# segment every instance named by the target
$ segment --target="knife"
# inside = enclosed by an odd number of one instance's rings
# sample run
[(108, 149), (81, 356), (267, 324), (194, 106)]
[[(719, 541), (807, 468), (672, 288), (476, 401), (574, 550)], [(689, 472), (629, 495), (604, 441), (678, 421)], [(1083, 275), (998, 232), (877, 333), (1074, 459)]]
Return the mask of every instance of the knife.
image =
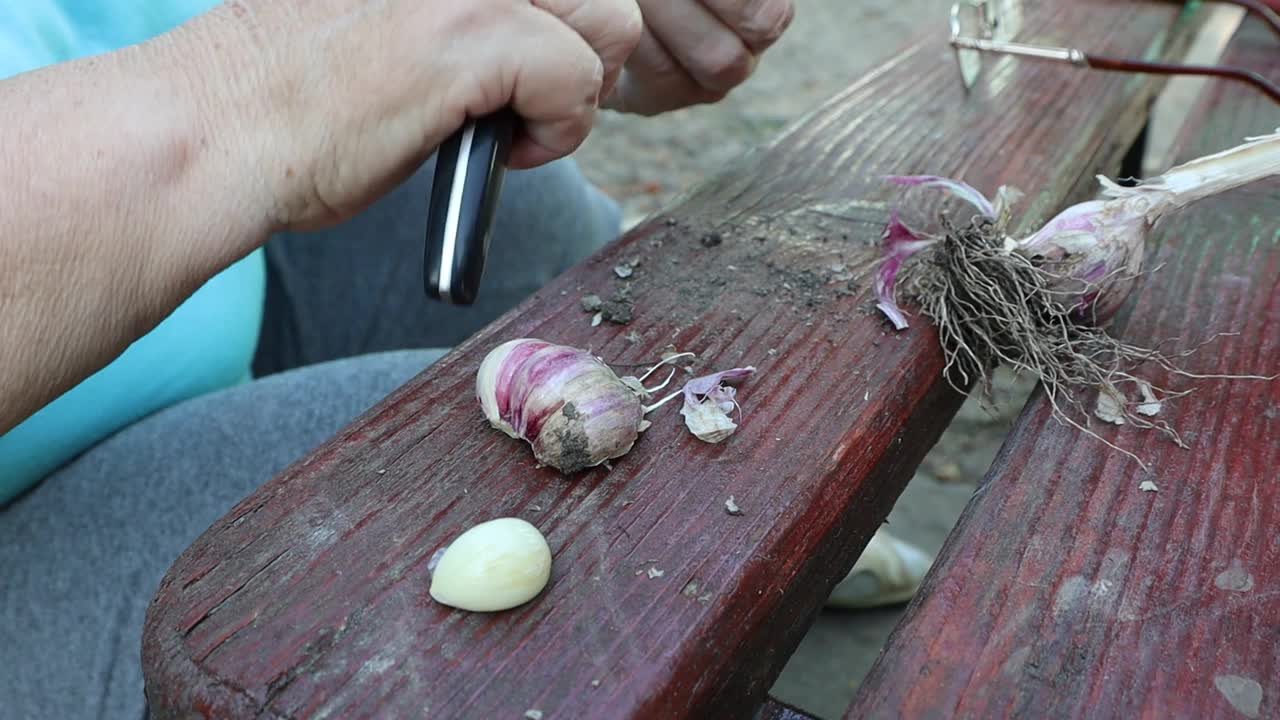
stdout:
[(486, 262), (494, 218), (503, 183), (515, 122), (514, 115), (505, 110), (492, 115), (469, 121), (437, 150), (436, 166), (429, 204), (425, 244), (424, 282), (428, 297), (451, 304), (472, 305), (477, 297)]

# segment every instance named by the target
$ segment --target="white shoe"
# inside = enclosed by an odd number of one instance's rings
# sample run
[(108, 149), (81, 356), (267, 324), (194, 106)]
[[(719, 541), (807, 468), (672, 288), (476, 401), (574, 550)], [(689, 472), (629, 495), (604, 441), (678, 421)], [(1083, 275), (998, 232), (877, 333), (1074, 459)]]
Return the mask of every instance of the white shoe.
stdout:
[(919, 587), (933, 560), (927, 553), (879, 529), (869, 542), (864, 551), (846, 577), (837, 584), (826, 603), (827, 607), (846, 609), (862, 609), (902, 603), (910, 599)]

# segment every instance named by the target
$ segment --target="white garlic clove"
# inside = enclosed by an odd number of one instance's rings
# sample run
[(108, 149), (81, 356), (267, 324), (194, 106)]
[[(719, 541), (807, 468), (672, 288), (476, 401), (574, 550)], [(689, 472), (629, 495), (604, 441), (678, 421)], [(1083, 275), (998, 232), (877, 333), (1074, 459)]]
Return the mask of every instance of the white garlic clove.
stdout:
[(549, 581), (552, 562), (549, 546), (540, 531), (525, 520), (509, 517), (491, 520), (477, 525), (464, 532), (439, 554), (432, 573), (430, 595), (440, 603), (468, 611), (487, 612), (509, 609), (525, 603), (537, 596)]
[(476, 393), (484, 414), (494, 427), (514, 438), (518, 438), (519, 434), (515, 430), (502, 416), (497, 405), (496, 389), (500, 372), (507, 357), (518, 347), (535, 341), (524, 339), (516, 339), (504, 343), (488, 353), (482, 362), (477, 374)]

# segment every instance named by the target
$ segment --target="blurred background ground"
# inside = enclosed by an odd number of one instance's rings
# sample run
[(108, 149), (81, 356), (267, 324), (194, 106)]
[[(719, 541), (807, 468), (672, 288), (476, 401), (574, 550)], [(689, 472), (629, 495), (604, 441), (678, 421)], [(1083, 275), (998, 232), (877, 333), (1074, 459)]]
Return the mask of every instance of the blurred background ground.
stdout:
[[(576, 155), (587, 175), (622, 203), (629, 225), (643, 218), (753, 146), (770, 140), (784, 127), (857, 79), (866, 71), (892, 55), (930, 24), (945, 27), (951, 0), (797, 0), (797, 15), (790, 30), (762, 61), (755, 76), (723, 102), (649, 119), (602, 113), (596, 130)], [(1032, 388), (1030, 380), (1001, 373), (995, 389), (996, 413), (989, 413), (971, 400), (924, 462), (889, 517), (891, 532), (934, 554), (941, 547)], [(824, 718), (839, 718), (901, 614), (901, 607), (872, 611), (823, 613), (785, 669), (772, 691), (775, 697)], [(1170, 84), (1157, 108), (1147, 162), (1149, 168), (1166, 168), (1171, 129), (1203, 81), (1179, 79)], [(1213, 57), (1238, 21), (1238, 11), (1215, 9), (1215, 19), (1193, 53), (1201, 60)]]

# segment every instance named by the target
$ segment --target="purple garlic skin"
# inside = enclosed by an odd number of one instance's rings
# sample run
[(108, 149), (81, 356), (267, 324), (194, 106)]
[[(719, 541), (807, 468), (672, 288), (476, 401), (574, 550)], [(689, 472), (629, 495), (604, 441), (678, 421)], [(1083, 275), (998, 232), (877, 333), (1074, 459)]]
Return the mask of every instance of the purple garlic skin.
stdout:
[(529, 337), (505, 342), (487, 354), (477, 373), (476, 394), (488, 422), (511, 437), (528, 441), (537, 460), (568, 475), (593, 467), (630, 452), (645, 424), (643, 402), (635, 390), (623, 383), (607, 365), (586, 351)]
[(1013, 243), (1012, 250), (1026, 257), (1061, 278), (1048, 287), (1063, 304), (1071, 308), (1073, 317), (1089, 324), (1104, 325), (1111, 320), (1123, 305), (1134, 287), (1143, 264), (1146, 238), (1150, 227), (1141, 196), (1110, 201), (1094, 200), (1069, 207), (1029, 237)]

